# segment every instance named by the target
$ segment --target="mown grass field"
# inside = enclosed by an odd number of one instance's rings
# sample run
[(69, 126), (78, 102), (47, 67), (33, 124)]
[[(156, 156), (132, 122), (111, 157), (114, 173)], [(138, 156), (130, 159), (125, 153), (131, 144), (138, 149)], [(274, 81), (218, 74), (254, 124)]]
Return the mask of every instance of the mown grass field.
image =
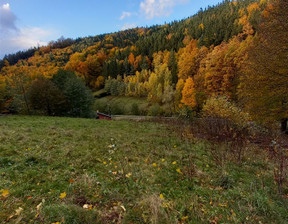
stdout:
[(264, 152), (256, 147), (247, 149), (241, 164), (231, 160), (220, 166), (214, 160), (209, 149), (209, 143), (192, 138), (187, 139), (182, 137), (169, 126), (157, 123), (147, 122), (105, 121), (86, 119), (46, 117), (7, 116), (0, 119), (0, 223), (66, 223), (70, 224), (99, 223), (282, 223), (288, 223), (287, 196), (277, 194), (277, 186), (273, 179), (274, 168), (267, 158)]

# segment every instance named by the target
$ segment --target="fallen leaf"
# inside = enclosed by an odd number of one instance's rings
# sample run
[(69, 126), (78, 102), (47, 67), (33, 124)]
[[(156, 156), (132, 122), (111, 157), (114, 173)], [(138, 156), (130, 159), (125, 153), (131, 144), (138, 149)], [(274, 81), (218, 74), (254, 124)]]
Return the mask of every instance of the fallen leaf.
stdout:
[(93, 207), (93, 205), (85, 204), (84, 203), (83, 208), (86, 209), (91, 210)]
[(6, 197), (10, 194), (8, 189), (3, 189), (0, 191), (2, 196), (5, 197)]
[(132, 174), (133, 173), (129, 173), (125, 175), (127, 178), (130, 178)]
[(37, 211), (39, 211), (41, 209), (42, 203), (43, 202), (39, 203), (36, 207)]
[(70, 184), (71, 183), (74, 183), (76, 181), (73, 179), (69, 179)]
[(123, 206), (119, 206), (124, 210), (122, 211), (126, 212), (126, 208), (122, 205)]
[(183, 217), (182, 216), (181, 220), (184, 221), (188, 220), (189, 217), (187, 216)]
[(17, 216), (21, 214), (21, 213), (24, 209), (20, 207), (14, 211), (16, 211), (16, 214), (14, 215), (18, 215)]
[(148, 157), (143, 161), (146, 163), (148, 163), (149, 159), (149, 157)]

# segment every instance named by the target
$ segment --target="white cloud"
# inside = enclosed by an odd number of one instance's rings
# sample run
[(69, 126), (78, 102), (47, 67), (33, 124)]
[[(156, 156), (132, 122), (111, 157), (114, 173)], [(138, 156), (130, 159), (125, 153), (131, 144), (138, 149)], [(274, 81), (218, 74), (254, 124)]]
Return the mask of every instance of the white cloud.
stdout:
[(0, 8), (0, 30), (2, 34), (3, 35), (4, 35), (12, 30), (17, 30), (15, 23), (17, 19), (17, 18), (13, 12), (11, 11), (9, 3), (5, 4), (3, 4)]
[(126, 11), (122, 12), (122, 14), (119, 19), (122, 20), (126, 18), (127, 17), (129, 17), (133, 14), (130, 12), (124, 12)]
[(131, 29), (137, 27), (137, 25), (133, 23), (131, 24), (132, 23), (127, 23), (123, 25), (121, 29), (123, 31), (124, 30)]
[(40, 45), (40, 46), (48, 44), (47, 43), (47, 37), (51, 36), (53, 35), (53, 31), (46, 30), (38, 27), (28, 27), (20, 29), (19, 35), (12, 37), (11, 40), (14, 44), (20, 48), (28, 48), (32, 46), (35, 46)]
[(6, 54), (8, 54), (16, 52), (20, 50), (28, 49), (32, 47), (47, 45), (49, 40), (54, 36), (55, 36), (55, 32), (37, 27), (25, 27), (25, 28), (18, 29), (20, 30), (14, 32), (10, 32), (9, 34), (4, 37), (0, 37), (0, 58), (1, 58)]
[(10, 6), (8, 3), (0, 6), (0, 33), (1, 31), (0, 40), (0, 60), (6, 54), (14, 53), (20, 50), (24, 50), (33, 47), (41, 46), (47, 44), (49, 40), (50, 40), (58, 34), (54, 31), (45, 29), (38, 27), (28, 27), (30, 26), (20, 28), (16, 26), (16, 22), (17, 18), (10, 8)]
[(9, 3), (7, 3), (3, 5), (2, 8), (3, 10), (7, 10), (10, 11), (10, 7)]
[(186, 2), (189, 0), (145, 0), (140, 3), (140, 11), (145, 14), (146, 18), (151, 19), (155, 18), (153, 17), (169, 16), (172, 12), (173, 7), (177, 5), (177, 4), (181, 4)]

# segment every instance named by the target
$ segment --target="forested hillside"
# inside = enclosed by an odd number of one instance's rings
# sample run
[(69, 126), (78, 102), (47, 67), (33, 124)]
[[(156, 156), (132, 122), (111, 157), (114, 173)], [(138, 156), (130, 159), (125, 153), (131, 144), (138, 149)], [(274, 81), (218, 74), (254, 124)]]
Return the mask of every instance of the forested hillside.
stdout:
[[(287, 79), (288, 75), (287, 60), (288, 43), (287, 28), (288, 9), (286, 0), (247, 0), (231, 1), (227, 0), (216, 6), (209, 7), (186, 19), (152, 27), (141, 27), (115, 33), (99, 35), (94, 37), (79, 38), (74, 40), (62, 38), (42, 47), (6, 56), (0, 63), (0, 111), (18, 113), (38, 113), (50, 115), (61, 115), (82, 116), (92, 103), (90, 90), (96, 91), (104, 88), (108, 94), (115, 96), (145, 97), (151, 105), (158, 105), (162, 107), (165, 115), (180, 114), (190, 116), (200, 113), (204, 107), (213, 101), (214, 109), (225, 101), (231, 103), (251, 119), (256, 119), (262, 121), (281, 121), (284, 130), (287, 119)], [(77, 100), (80, 96), (88, 105), (79, 106)], [(62, 110), (64, 104), (68, 109)]]

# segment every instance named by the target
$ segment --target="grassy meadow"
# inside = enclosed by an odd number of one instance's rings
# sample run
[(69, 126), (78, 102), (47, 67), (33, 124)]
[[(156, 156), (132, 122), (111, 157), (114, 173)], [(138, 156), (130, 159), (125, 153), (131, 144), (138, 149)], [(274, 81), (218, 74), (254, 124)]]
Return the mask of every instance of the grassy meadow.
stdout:
[(2, 116), (0, 120), (0, 223), (65, 223), (69, 224), (102, 223), (248, 223), (288, 223), (287, 195), (278, 193), (276, 183), (273, 178), (274, 167), (263, 149), (252, 145), (245, 149), (241, 164), (232, 159), (228, 159), (219, 164), (216, 159), (209, 142), (195, 138), (192, 133), (184, 135), (185, 130), (178, 130), (171, 125), (152, 122), (107, 121), (88, 119), (26, 116)]

